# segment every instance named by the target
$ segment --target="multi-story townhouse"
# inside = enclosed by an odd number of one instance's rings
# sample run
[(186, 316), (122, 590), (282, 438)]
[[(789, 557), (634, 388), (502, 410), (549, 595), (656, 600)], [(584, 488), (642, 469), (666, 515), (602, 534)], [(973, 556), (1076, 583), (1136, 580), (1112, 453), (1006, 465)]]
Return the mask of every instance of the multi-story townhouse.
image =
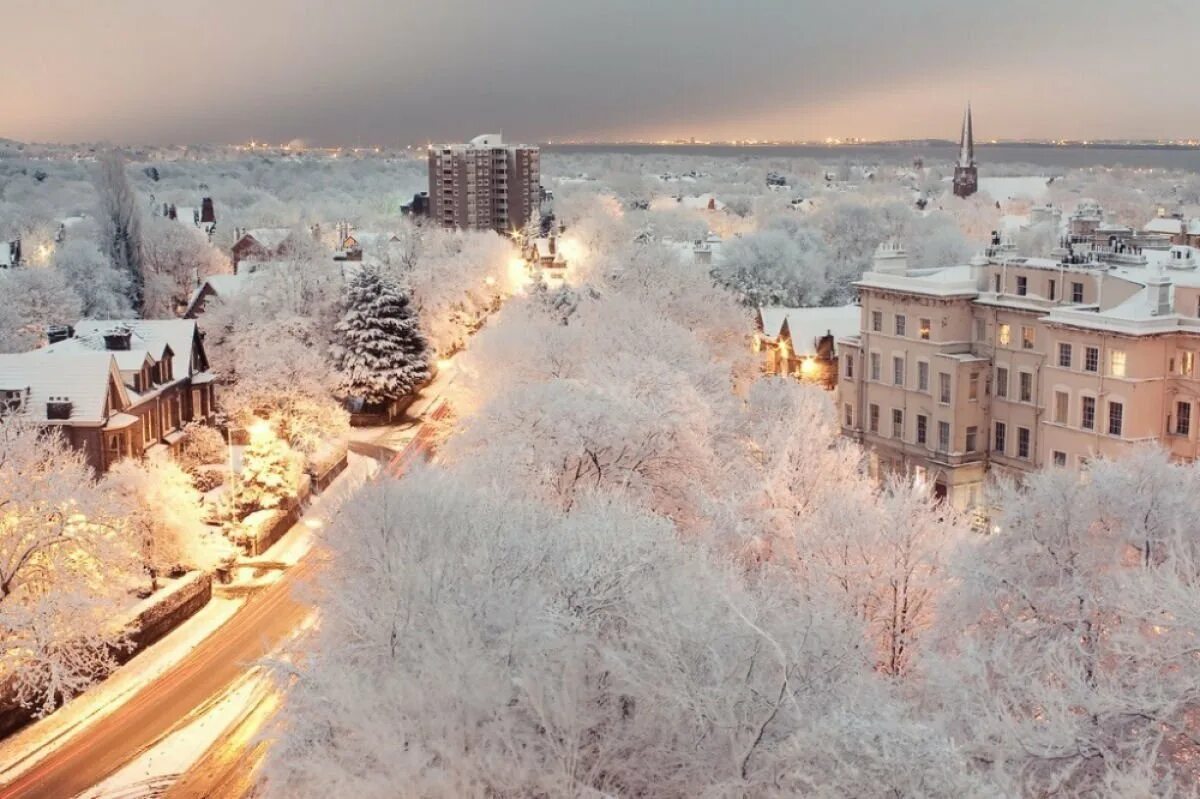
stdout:
[[(1016, 474), (1048, 466), (1083, 468), (1091, 457), (1119, 455), (1138, 443), (1156, 441), (1182, 459), (1197, 456), (1196, 404), (1200, 399), (1196, 359), (1200, 344), (1200, 255), (1190, 247), (1179, 246), (1137, 254), (1091, 251), (1086, 257), (1022, 258), (1002, 249), (973, 259), (968, 265), (932, 270), (908, 270), (899, 251), (882, 247), (874, 268), (858, 282), (861, 312), (859, 334), (838, 340), (843, 367), (837, 397), (844, 432), (867, 445), (874, 470), (918, 473), (932, 482), (936, 494), (963, 508), (976, 505), (988, 472)], [(847, 370), (848, 363), (862, 363), (864, 368)]]

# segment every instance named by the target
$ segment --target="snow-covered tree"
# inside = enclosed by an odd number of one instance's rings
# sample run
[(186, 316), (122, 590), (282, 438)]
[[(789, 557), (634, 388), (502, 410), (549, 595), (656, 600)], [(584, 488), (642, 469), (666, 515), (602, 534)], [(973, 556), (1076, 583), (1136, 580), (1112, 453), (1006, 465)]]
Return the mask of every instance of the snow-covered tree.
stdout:
[(113, 466), (105, 476), (102, 487), (122, 503), (124, 523), (137, 541), (144, 572), (149, 578), (151, 592), (158, 589), (160, 576), (181, 568), (210, 569), (230, 553), (227, 540), (211, 531), (203, 521), (202, 500), (190, 477), (180, 466), (170, 459), (158, 459), (142, 462), (126, 459)]
[(301, 460), (275, 432), (268, 422), (258, 421), (248, 426), (249, 441), (242, 454), (242, 468), (236, 479), (234, 501), (237, 511), (243, 515), (260, 510), (274, 509), (283, 505), (290, 499), (296, 496), (301, 476)]
[(337, 395), (369, 405), (384, 404), (413, 391), (430, 378), (429, 348), (409, 296), (398, 283), (385, 277), (377, 268), (363, 267), (347, 284), (341, 318), (335, 327), (335, 339), (331, 349), (335, 369), (338, 374)]
[(0, 272), (0, 333), (0, 352), (22, 352), (44, 345), (48, 328), (53, 325), (74, 324), (79, 320), (83, 303), (80, 297), (68, 284), (61, 273), (51, 268), (27, 268)]
[(280, 676), (290, 683), (266, 766), (268, 794), (299, 799), (345, 793), (369, 799), (394, 795), (397, 784), (418, 795), (577, 796), (815, 795), (822, 796), (984, 795), (984, 787), (937, 730), (917, 724), (888, 685), (870, 672), (853, 621), (824, 602), (800, 596), (790, 578), (767, 570), (751, 579), (697, 545), (681, 542), (667, 521), (643, 515), (620, 502), (585, 499), (565, 517), (506, 492), (479, 487), (452, 474), (421, 474), (367, 486), (322, 540), (329, 556), (320, 591), (322, 622), (301, 644), (293, 667)]
[(830, 261), (826, 271), (828, 285), (827, 298), (830, 303), (844, 301), (850, 283), (870, 268), (875, 250), (888, 233), (883, 220), (875, 207), (857, 200), (844, 199), (820, 209), (816, 216), (816, 221), (821, 230), (830, 253)]
[(52, 259), (54, 268), (81, 299), (82, 316), (97, 319), (112, 319), (127, 318), (132, 312), (129, 296), (129, 278), (127, 273), (116, 269), (93, 242), (85, 238), (71, 238), (61, 243), (55, 250)]
[(143, 225), (141, 250), (144, 279), (144, 314), (151, 318), (169, 318), (179, 314), (186, 307), (188, 300), (204, 279), (212, 275), (230, 273), (232, 268), (229, 258), (209, 244), (203, 232), (197, 228), (160, 216), (153, 216)]
[(95, 187), (99, 202), (96, 212), (101, 226), (101, 233), (109, 259), (114, 268), (124, 273), (128, 279), (131, 305), (138, 311), (142, 309), (145, 277), (142, 256), (141, 203), (129, 181), (124, 156), (115, 149), (100, 156), (95, 176)]
[(797, 307), (816, 304), (826, 289), (824, 273), (830, 256), (817, 234), (799, 229), (793, 237), (779, 230), (766, 230), (733, 239), (723, 245), (712, 275), (722, 284), (742, 295), (747, 305)]
[(1095, 460), (1086, 479), (1069, 470), (1054, 470), (1031, 477), (1023, 487), (1006, 485), (996, 501), (1001, 510), (991, 535), (960, 551), (956, 590), (944, 600), (940, 631), (942, 657), (932, 662), (926, 676), (934, 702), (965, 749), (977, 762), (1008, 774), (1022, 795), (1183, 795), (1195, 785), (1200, 742), (1195, 733), (1200, 704), (1195, 691), (1200, 675), (1195, 641), (1200, 640), (1200, 589), (1195, 524), (1200, 508), (1200, 471), (1193, 465), (1172, 464), (1165, 453), (1147, 450), (1120, 461)]
[(0, 641), (0, 674), (11, 681), (19, 701), (44, 713), (86, 688), (116, 665), (113, 652), (123, 644), (125, 632), (113, 623), (125, 596), (126, 580), (136, 573), (136, 545), (108, 493), (98, 488), (81, 454), (67, 447), (56, 434), (45, 433), (18, 415), (0, 416)]

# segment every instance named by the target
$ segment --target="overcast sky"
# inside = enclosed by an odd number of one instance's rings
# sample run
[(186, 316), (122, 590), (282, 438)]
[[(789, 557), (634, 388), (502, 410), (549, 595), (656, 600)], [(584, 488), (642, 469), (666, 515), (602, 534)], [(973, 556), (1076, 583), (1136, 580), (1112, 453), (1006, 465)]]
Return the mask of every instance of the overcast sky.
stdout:
[(1196, 36), (1200, 28), (1200, 0), (774, 0), (203, 0), (0, 0), (0, 137), (32, 141), (111, 141), (121, 143), (191, 143), (304, 140), (314, 144), (383, 145), (464, 138), (502, 129), (506, 138), (532, 141), (685, 138), (812, 139), (853, 136), (873, 139), (956, 135), (963, 104), (972, 100), (978, 138), (1200, 137)]

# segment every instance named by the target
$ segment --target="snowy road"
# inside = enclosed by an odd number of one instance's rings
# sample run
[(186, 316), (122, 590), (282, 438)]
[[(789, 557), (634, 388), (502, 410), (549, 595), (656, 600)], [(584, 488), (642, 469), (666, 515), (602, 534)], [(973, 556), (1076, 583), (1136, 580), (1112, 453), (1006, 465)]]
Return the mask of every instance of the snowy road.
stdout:
[(280, 580), (249, 599), (242, 610), (159, 679), (144, 688), (129, 701), (79, 735), (63, 743), (33, 767), (0, 790), (0, 799), (71, 797), (90, 788), (149, 748), (201, 705), (224, 693), (258, 661), (301, 624), (312, 609), (294, 596), (293, 587), (314, 573), (315, 563), (306, 558), (287, 571)]
[[(0, 799), (58, 799), (80, 795), (147, 755), (169, 735), (178, 734), (181, 722), (194, 717), (196, 711), (231, 694), (258, 663), (307, 622), (313, 609), (293, 590), (312, 576), (318, 567), (315, 557), (301, 557), (276, 581), (252, 595), (238, 612), (172, 667), (140, 689), (116, 709), (58, 745), (51, 752), (0, 789)], [(206, 797), (248, 795), (266, 746), (255, 735), (274, 712), (277, 698), (272, 691), (254, 703), (240, 719), (228, 728), (181, 779), (147, 779), (143, 795), (187, 796)], [(414, 458), (429, 455), (433, 431), (420, 421), (394, 436), (405, 443), (396, 449), (379, 445), (375, 457), (393, 455), (386, 472), (398, 477)], [(336, 504), (368, 473), (353, 467), (337, 480), (327, 499)], [(448, 410), (438, 390), (422, 403), (421, 418), (442, 419)]]

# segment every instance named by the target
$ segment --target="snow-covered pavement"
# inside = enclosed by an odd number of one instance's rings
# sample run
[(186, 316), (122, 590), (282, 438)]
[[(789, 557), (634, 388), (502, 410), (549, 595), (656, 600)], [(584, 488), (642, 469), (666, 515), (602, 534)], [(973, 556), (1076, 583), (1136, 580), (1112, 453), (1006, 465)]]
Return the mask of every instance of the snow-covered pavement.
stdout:
[[(220, 707), (231, 685), (238, 685), (254, 662), (271, 651), (271, 642), (301, 629), (311, 611), (291, 598), (292, 584), (304, 578), (298, 572), (312, 572), (304, 558), (311, 546), (314, 534), (335, 514), (339, 505), (380, 468), (375, 460), (350, 453), (348, 467), (325, 492), (314, 499), (296, 525), (264, 556), (253, 560), (273, 565), (258, 572), (266, 578), (244, 597), (226, 598), (217, 595), (197, 614), (101, 682), (47, 718), (31, 725), (0, 744), (0, 797), (44, 795), (45, 781), (74, 788), (54, 795), (72, 795), (89, 786), (78, 765), (85, 762), (100, 777), (109, 773), (94, 755), (97, 749), (121, 772), (159, 748), (164, 741), (182, 733), (179, 724)], [(172, 760), (159, 753), (153, 770), (143, 762), (144, 779), (167, 777), (185, 746), (179, 744)], [(192, 732), (216, 727), (215, 736), (225, 727), (211, 720)], [(205, 682), (212, 682), (216, 693), (199, 694)], [(193, 759), (200, 756), (206, 747), (198, 744), (192, 749)], [(127, 740), (134, 729), (141, 742)]]

